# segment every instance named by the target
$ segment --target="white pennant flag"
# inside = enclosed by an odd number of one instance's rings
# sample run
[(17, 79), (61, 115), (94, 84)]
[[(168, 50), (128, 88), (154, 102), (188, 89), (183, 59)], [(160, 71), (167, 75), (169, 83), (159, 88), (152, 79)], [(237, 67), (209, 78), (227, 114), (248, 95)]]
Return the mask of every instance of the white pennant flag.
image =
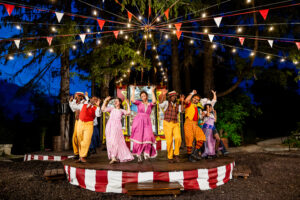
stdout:
[(268, 44), (269, 43), (272, 48), (273, 46), (273, 40), (268, 40)]
[(219, 27), (222, 19), (222, 17), (217, 17), (215, 18), (214, 19), (214, 20), (218, 27)]
[(20, 40), (14, 40), (15, 44), (19, 50)]
[(84, 43), (86, 35), (87, 34), (82, 34), (78, 35), (80, 36), (82, 43)]
[(65, 13), (55, 12), (58, 22), (60, 23), (61, 20), (64, 14)]
[(210, 34), (208, 34), (208, 36), (211, 43), (213, 41), (214, 35)]

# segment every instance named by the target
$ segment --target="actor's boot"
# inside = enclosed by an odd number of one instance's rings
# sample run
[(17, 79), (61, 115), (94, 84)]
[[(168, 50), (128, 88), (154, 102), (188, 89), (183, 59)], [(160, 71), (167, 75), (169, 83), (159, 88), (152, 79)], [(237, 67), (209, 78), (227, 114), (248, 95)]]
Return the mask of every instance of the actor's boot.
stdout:
[(200, 153), (200, 149), (194, 149), (193, 153), (192, 154), (193, 158), (197, 160), (201, 160), (203, 158), (198, 154)]
[(191, 154), (189, 155), (188, 156), (188, 160), (191, 162), (196, 162), (196, 159), (195, 161), (192, 155), (193, 154)]

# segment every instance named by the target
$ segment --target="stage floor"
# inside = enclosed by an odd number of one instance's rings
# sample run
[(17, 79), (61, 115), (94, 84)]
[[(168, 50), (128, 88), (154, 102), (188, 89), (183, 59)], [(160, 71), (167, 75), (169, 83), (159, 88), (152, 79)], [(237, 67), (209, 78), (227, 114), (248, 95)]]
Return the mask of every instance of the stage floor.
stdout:
[(216, 168), (220, 166), (224, 166), (230, 163), (234, 163), (234, 159), (230, 157), (224, 157), (222, 156), (218, 158), (212, 159), (203, 159), (194, 163), (187, 161), (186, 154), (180, 155), (180, 163), (169, 163), (167, 157), (166, 151), (159, 151), (157, 157), (148, 161), (143, 161), (143, 163), (137, 163), (137, 159), (130, 162), (124, 163), (109, 164), (109, 160), (108, 160), (106, 151), (102, 151), (91, 156), (87, 159), (87, 163), (77, 163), (72, 159), (68, 159), (63, 161), (63, 165), (66, 165), (72, 167), (85, 169), (106, 170), (118, 171), (133, 172), (141, 172), (154, 171), (158, 172), (181, 171), (186, 171), (198, 169), (209, 169)]

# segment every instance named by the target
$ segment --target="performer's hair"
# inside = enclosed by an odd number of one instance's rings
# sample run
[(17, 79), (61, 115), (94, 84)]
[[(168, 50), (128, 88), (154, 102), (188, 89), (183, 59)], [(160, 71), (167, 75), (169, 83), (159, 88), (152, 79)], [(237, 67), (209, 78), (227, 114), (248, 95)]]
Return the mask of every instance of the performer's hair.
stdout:
[(201, 99), (201, 96), (199, 94), (195, 94), (190, 98), (192, 99), (197, 96), (198, 97)]
[(210, 104), (205, 104), (204, 106), (204, 110), (208, 109), (206, 108), (208, 107), (212, 107), (212, 105)]
[(145, 91), (141, 91), (140, 94), (140, 98), (143, 93), (148, 97), (148, 93)]
[(120, 108), (123, 109), (122, 101), (121, 98), (117, 97), (116, 98), (120, 103)]

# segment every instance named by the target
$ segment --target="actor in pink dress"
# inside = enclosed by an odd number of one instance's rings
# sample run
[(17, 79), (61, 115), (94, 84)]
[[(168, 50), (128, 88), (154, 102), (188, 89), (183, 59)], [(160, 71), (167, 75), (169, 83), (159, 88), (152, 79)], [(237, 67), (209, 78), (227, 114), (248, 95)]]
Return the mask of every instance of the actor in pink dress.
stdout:
[(142, 101), (136, 101), (134, 96), (135, 92), (135, 87), (133, 87), (132, 92), (131, 100), (138, 108), (138, 112), (135, 118), (133, 119), (131, 136), (130, 138), (133, 143), (133, 147), (132, 154), (137, 156), (138, 158), (138, 162), (142, 162), (142, 156), (143, 154), (145, 159), (157, 157), (157, 153), (154, 145), (156, 141), (153, 133), (151, 120), (150, 115), (153, 107), (155, 106), (156, 102), (156, 98), (154, 93), (155, 87), (152, 87), (152, 103), (148, 103), (148, 96), (147, 92), (143, 91), (140, 94)]
[(112, 164), (119, 161), (121, 162), (125, 162), (133, 160), (134, 158), (131, 153), (126, 144), (123, 133), (122, 132), (122, 127), (121, 120), (123, 115), (129, 115), (130, 113), (130, 108), (128, 100), (127, 101), (127, 111), (123, 109), (122, 108), (122, 103), (121, 99), (117, 98), (114, 103), (115, 104), (115, 108), (111, 107), (106, 108), (106, 106), (110, 99), (110, 97), (107, 97), (104, 102), (102, 106), (102, 111), (105, 112), (110, 112), (110, 117), (106, 125), (105, 133), (106, 137), (106, 141), (108, 157), (111, 161), (110, 160), (110, 164)]

